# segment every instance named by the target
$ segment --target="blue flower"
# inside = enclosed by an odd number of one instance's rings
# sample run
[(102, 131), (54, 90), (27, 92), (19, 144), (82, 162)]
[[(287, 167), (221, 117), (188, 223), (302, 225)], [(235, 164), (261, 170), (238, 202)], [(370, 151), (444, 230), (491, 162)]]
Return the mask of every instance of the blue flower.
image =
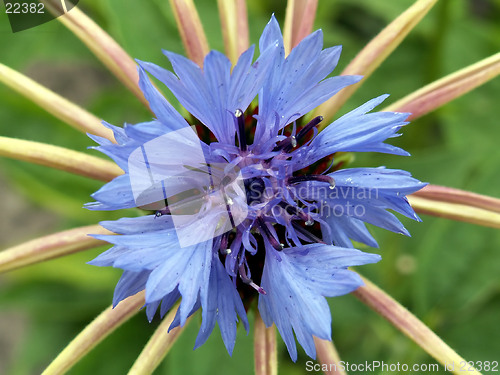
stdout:
[[(350, 293), (362, 284), (361, 278), (347, 267), (377, 262), (381, 257), (354, 249), (352, 240), (376, 247), (377, 243), (366, 228), (365, 222), (408, 236), (406, 229), (388, 209), (419, 221), (405, 196), (425, 186), (404, 171), (381, 168), (362, 168), (315, 172), (316, 162), (330, 158), (340, 151), (379, 152), (406, 155), (405, 151), (383, 142), (405, 125), (408, 114), (387, 112), (368, 113), (387, 96), (375, 98), (328, 125), (318, 134), (316, 127), (323, 120), (320, 116), (305, 123), (303, 116), (343, 88), (359, 81), (360, 76), (341, 76), (326, 78), (334, 69), (340, 56), (341, 47), (322, 49), (322, 34), (319, 30), (308, 36), (285, 58), (282, 35), (274, 16), (266, 27), (259, 41), (260, 56), (253, 62), (254, 46), (243, 53), (231, 72), (231, 62), (221, 53), (213, 51), (206, 56), (203, 69), (184, 57), (165, 51), (175, 74), (151, 63), (139, 62), (140, 86), (156, 117), (153, 121), (121, 127), (105, 124), (114, 131), (117, 144), (96, 136), (90, 136), (101, 145), (95, 148), (110, 157), (126, 172), (92, 195), (96, 201), (86, 206), (93, 210), (113, 210), (135, 207), (150, 211), (150, 215), (100, 223), (104, 227), (119, 235), (95, 235), (115, 246), (89, 263), (94, 265), (120, 267), (124, 272), (115, 289), (113, 305), (145, 288), (147, 316), (151, 321), (159, 308), (161, 317), (181, 300), (172, 328), (184, 324), (190, 315), (201, 308), (202, 322), (195, 346), (205, 343), (217, 322), (229, 354), (234, 348), (238, 320), (249, 330), (246, 309), (251, 299), (258, 296), (258, 308), (266, 326), (276, 324), (293, 360), (298, 357), (294, 335), (309, 356), (316, 357), (313, 336), (331, 340), (331, 315), (325, 298)], [(214, 139), (200, 140), (188, 123), (165, 99), (151, 83), (146, 71), (166, 85), (184, 107), (209, 131)], [(257, 110), (250, 105), (258, 95)]]

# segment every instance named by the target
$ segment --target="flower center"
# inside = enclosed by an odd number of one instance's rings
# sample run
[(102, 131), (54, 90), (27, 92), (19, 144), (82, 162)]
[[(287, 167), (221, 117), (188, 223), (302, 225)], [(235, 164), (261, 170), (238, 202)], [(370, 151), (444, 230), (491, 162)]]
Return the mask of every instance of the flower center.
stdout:
[[(183, 223), (190, 222), (202, 223), (217, 220), (218, 222), (213, 238), (221, 260), (230, 274), (234, 277), (239, 276), (240, 282), (261, 294), (267, 293), (251, 278), (252, 273), (259, 281), (262, 275), (265, 251), (256, 249), (265, 249), (276, 252), (277, 256), (286, 246), (301, 246), (307, 243), (323, 243), (317, 222), (319, 216), (314, 207), (314, 199), (302, 190), (323, 183), (331, 189), (335, 188), (335, 182), (332, 177), (322, 174), (294, 175), (293, 160), (296, 150), (308, 145), (307, 141), (316, 135), (318, 124), (324, 119), (320, 116), (316, 117), (303, 126), (296, 133), (295, 125), (287, 137), (283, 133), (263, 146), (256, 148), (248, 143), (249, 137), (256, 124), (253, 117), (247, 116), (240, 110), (235, 110), (234, 116), (237, 146), (211, 142), (209, 148), (209, 153), (202, 156), (209, 159), (193, 158), (195, 166), (186, 167), (187, 173), (181, 177), (190, 179), (202, 187), (201, 200), (199, 194), (179, 202), (169, 197), (168, 205), (164, 198), (164, 208), (156, 212), (156, 215), (171, 214), (174, 220), (180, 215)], [(181, 205), (193, 201), (195, 210), (190, 211), (180, 210)], [(214, 217), (213, 212), (219, 212)]]

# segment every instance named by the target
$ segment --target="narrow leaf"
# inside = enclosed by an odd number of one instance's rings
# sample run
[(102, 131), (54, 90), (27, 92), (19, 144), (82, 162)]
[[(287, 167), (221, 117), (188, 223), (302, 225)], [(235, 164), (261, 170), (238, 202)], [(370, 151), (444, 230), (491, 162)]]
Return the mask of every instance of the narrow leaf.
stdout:
[(301, 40), (312, 32), (312, 30), (316, 14), (318, 0), (288, 0), (285, 19), (284, 30), (284, 44), (286, 52), (289, 53), (293, 48), (299, 44)]
[(500, 213), (481, 208), (463, 204), (444, 202), (426, 198), (419, 196), (412, 195), (407, 198), (415, 211), (419, 213), (461, 221), (480, 225), (488, 227), (500, 228)]
[(317, 108), (315, 112), (314, 116), (321, 115), (325, 118), (322, 127), (326, 126), (338, 110), (373, 72), (393, 51), (403, 40), (406, 36), (420, 21), (435, 4), (438, 0), (417, 0), (414, 4), (387, 26), (360, 51), (357, 55), (344, 70), (340, 75), (362, 75), (365, 77), (356, 84), (347, 87), (342, 90), (332, 98)]
[[(422, 322), (405, 308), (379, 288), (368, 280), (363, 278), (365, 284), (352, 293), (360, 300), (379, 314), (407, 336), (441, 364), (462, 363), (466, 361), (454, 351), (444, 342), (430, 329)], [(470, 366), (467, 373), (470, 374), (481, 374)], [(461, 374), (459, 366), (455, 366), (453, 372), (457, 374)]]
[(246, 4), (246, 0), (218, 0), (219, 13), (222, 29), (226, 54), (233, 64), (236, 64), (238, 58), (249, 46), (249, 41), (248, 18)]
[(193, 0), (170, 0), (170, 2), (184, 46), (186, 50), (187, 56), (201, 67), (203, 66), (203, 61), (205, 56), (209, 51), (208, 43), (198, 13), (194, 4)]
[(315, 344), (318, 358), (319, 362), (327, 369), (322, 371), (327, 375), (346, 375), (345, 367), (341, 364), (340, 358), (333, 342), (328, 340), (325, 340), (314, 337)]
[(64, 14), (57, 18), (61, 22), (80, 39), (111, 72), (149, 109), (149, 105), (138, 85), (139, 77), (137, 71), (137, 65), (133, 60), (117, 42), (91, 19), (82, 12), (76, 6), (66, 13), (61, 6), (66, 2), (58, 0), (39, 0), (44, 3), (48, 10), (56, 14)]
[(426, 86), (403, 98), (386, 108), (384, 111), (410, 112), (410, 120), (420, 117), (463, 95), (481, 85), (496, 77), (500, 74), (500, 53), (496, 54), (458, 71), (442, 78)]
[(254, 340), (254, 347), (255, 375), (277, 375), (277, 354), (276, 331), (274, 325), (268, 328), (266, 328), (265, 324), (260, 316), (258, 312), (256, 312)]
[(98, 240), (88, 235), (91, 234), (113, 234), (98, 225), (92, 225), (64, 231), (38, 238), (5, 250), (0, 252), (0, 272), (4, 272), (29, 265), (64, 256), (106, 244), (106, 242)]
[[(152, 374), (167, 354), (186, 326), (174, 328), (172, 331), (168, 332), (169, 327), (173, 320), (176, 314), (177, 309), (175, 306), (163, 320), (139, 356), (134, 363), (128, 374), (131, 375)], [(191, 320), (189, 318), (186, 324)]]
[(456, 203), (479, 208), (482, 208), (486, 210), (500, 213), (500, 199), (475, 193), (458, 189), (436, 185), (427, 185), (422, 189), (412, 194), (411, 197), (417, 197), (444, 202), (452, 203)]
[(46, 166), (102, 181), (109, 181), (124, 173), (115, 163), (103, 159), (61, 147), (37, 142), (5, 137), (0, 136), (0, 155), (19, 160), (27, 161), (32, 163)]
[(114, 137), (112, 131), (103, 126), (100, 119), (78, 106), (20, 73), (0, 63), (0, 81), (35, 103), (59, 119), (73, 127), (81, 132), (94, 134), (108, 139), (114, 141)]
[(126, 299), (118, 304), (116, 308), (109, 307), (105, 310), (93, 321), (71, 341), (71, 342), (55, 359), (45, 370), (41, 375), (55, 375), (64, 374), (91, 350), (122, 324), (138, 312), (144, 304), (144, 292), (140, 292), (135, 295)]

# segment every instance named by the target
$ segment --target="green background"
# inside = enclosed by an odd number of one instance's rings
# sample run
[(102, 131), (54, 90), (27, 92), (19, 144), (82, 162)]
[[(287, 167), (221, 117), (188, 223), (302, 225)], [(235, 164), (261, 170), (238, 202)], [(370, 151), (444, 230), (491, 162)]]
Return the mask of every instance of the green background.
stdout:
[[(471, 361), (500, 361), (500, 233), (496, 230), (422, 215), (423, 224), (401, 219), (412, 234), (411, 239), (371, 227), (381, 249), (367, 249), (383, 256), (381, 263), (363, 267), (361, 271), (413, 312), (460, 354)], [(21, 375), (40, 373), (79, 331), (110, 303), (114, 286), (120, 274), (118, 270), (93, 267), (85, 264), (105, 248), (100, 248), (0, 275), (0, 374)], [(402, 137), (391, 142), (411, 152), (412, 158), (358, 153), (352, 166), (380, 166), (405, 169), (421, 180), (499, 197), (500, 177), (500, 106), (500, 80), (496, 79), (404, 128)], [(498, 52), (500, 45), (500, 0), (441, 0), (435, 7), (344, 107), (344, 112), (379, 94), (390, 93), (388, 104), (438, 78)], [(0, 8), (0, 62), (20, 71), (76, 102), (98, 116), (114, 124), (132, 123), (149, 120), (151, 116), (137, 101), (64, 26), (55, 21), (18, 33), (12, 33), (2, 4)], [(44, 234), (119, 217), (124, 213), (91, 212), (81, 208), (101, 183), (17, 161), (0, 159), (0, 248), (7, 248)], [(184, 53), (168, 1), (81, 0), (79, 6), (107, 31), (135, 58), (166, 66), (161, 48)], [(333, 318), (333, 337), (343, 360), (358, 364), (375, 360), (390, 363), (436, 363), (426, 353), (352, 295), (330, 299)], [(335, 74), (339, 72), (374, 35), (411, 4), (412, 0), (320, 0), (315, 28), (323, 28), (326, 46), (343, 44), (343, 54)], [(253, 331), (247, 336), (240, 326), (233, 358), (226, 353), (217, 329), (203, 348), (192, 351), (200, 319), (195, 318), (155, 374), (253, 374)], [(0, 135), (50, 143), (97, 155), (87, 148), (94, 143), (0, 83)], [(102, 343), (71, 370), (69, 374), (125, 374), (160, 321), (148, 323), (144, 313), (139, 313)], [(273, 11), (283, 25), (286, 1), (250, 0), (248, 6), (251, 42), (255, 43)], [(224, 50), (215, 0), (196, 0), (211, 48)], [(305, 374), (306, 355), (301, 350), (297, 363), (293, 365), (280, 339), (279, 354), (280, 372), (288, 374)]]

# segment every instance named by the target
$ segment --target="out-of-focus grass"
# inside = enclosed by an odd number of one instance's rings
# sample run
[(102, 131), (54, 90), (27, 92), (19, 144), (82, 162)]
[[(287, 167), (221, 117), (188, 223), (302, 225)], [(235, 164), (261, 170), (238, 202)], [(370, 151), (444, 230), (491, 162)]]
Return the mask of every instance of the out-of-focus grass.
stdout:
[[(363, 267), (362, 271), (421, 318), (460, 354), (473, 361), (499, 360), (500, 346), (499, 303), (500, 234), (492, 229), (423, 216), (424, 223), (404, 222), (412, 234), (410, 239), (373, 228), (381, 249), (367, 249), (384, 255), (381, 263)], [(18, 345), (4, 367), (9, 375), (38, 374), (79, 330), (109, 304), (119, 272), (86, 265), (102, 248), (1, 275), (0, 281), (0, 320), (12, 314), (24, 317)], [(414, 155), (410, 158), (358, 153), (354, 166), (385, 166), (409, 170), (421, 180), (499, 196), (500, 174), (498, 143), (500, 138), (499, 115), (500, 83), (497, 79), (403, 129), (403, 136), (392, 142), (407, 149)], [(437, 78), (497, 52), (500, 45), (500, 0), (442, 0), (347, 104), (344, 111), (383, 93), (391, 93), (391, 102)], [(0, 61), (33, 77), (112, 123), (147, 121), (152, 116), (109, 74), (80, 42), (56, 21), (12, 35), (4, 10), (0, 7)], [(161, 48), (183, 53), (168, 1), (83, 0), (79, 6), (118, 40), (133, 57), (166, 65)], [(32, 212), (41, 209), (55, 212), (62, 219), (55, 230), (121, 217), (120, 213), (89, 212), (81, 208), (101, 183), (24, 163), (0, 159), (0, 173), (8, 179), (8, 185), (33, 207), (22, 215), (29, 221)], [(376, 360), (388, 363), (433, 363), (432, 359), (388, 324), (351, 296), (332, 299), (333, 336), (342, 358), (353, 363)], [(323, 28), (326, 46), (343, 44), (343, 54), (337, 72), (385, 25), (411, 4), (411, 0), (326, 0), (319, 3), (316, 27)], [(156, 373), (230, 374), (237, 371), (241, 375), (253, 373), (252, 337), (240, 330), (233, 359), (226, 354), (218, 333), (214, 334), (203, 347), (193, 352), (192, 348), (199, 324), (196, 318)], [(86, 149), (93, 142), (0, 84), (0, 134), (51, 143), (94, 154)], [(142, 312), (110, 337), (72, 370), (72, 374), (124, 374), (157, 325), (156, 321), (150, 325)], [(251, 40), (254, 44), (272, 12), (283, 22), (285, 1), (250, 0), (249, 5)], [(212, 48), (222, 50), (223, 46), (215, 0), (197, 0), (197, 4)], [(280, 346), (280, 367), (288, 374), (303, 374), (307, 358), (303, 353), (293, 366), (284, 348)], [(2, 247), (29, 239), (31, 234), (16, 238), (1, 238)], [(10, 222), (11, 217), (2, 214), (1, 224)]]

